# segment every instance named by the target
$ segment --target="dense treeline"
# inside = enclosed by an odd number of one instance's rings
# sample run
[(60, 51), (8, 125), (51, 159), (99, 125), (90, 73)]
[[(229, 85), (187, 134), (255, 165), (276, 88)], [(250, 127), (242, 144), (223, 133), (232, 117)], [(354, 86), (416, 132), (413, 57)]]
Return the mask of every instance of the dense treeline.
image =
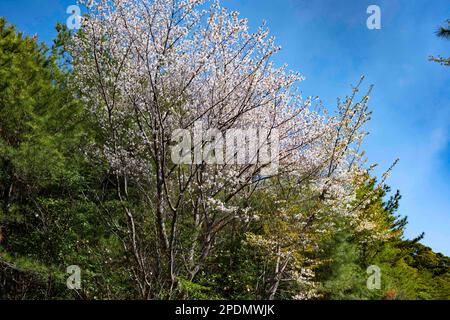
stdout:
[[(356, 187), (355, 195), (346, 205), (347, 214), (335, 214), (336, 202), (328, 201), (327, 193), (316, 189), (313, 182), (304, 183), (300, 175), (279, 175), (269, 179), (252, 179), (252, 184), (238, 186), (245, 196), (232, 200), (233, 208), (252, 208), (229, 213), (231, 206), (219, 211), (210, 201), (198, 206), (206, 192), (200, 183), (192, 187), (174, 211), (167, 210), (180, 191), (172, 191), (170, 183), (151, 178), (145, 180), (146, 169), (135, 171), (118, 170), (107, 151), (113, 142), (133, 154), (127, 160), (147, 159), (144, 150), (132, 149), (139, 141), (127, 134), (137, 127), (126, 111), (109, 126), (100, 119), (103, 113), (91, 107), (95, 104), (86, 91), (97, 97), (95, 78), (82, 91), (78, 84), (87, 82), (82, 71), (91, 72), (87, 65), (76, 67), (90, 58), (87, 50), (83, 60), (72, 60), (75, 52), (69, 50), (71, 37), (61, 25), (53, 48), (49, 50), (36, 39), (24, 36), (4, 20), (0, 18), (0, 298), (15, 299), (176, 299), (450, 299), (450, 259), (420, 244), (421, 238), (406, 241), (402, 235), (408, 221), (396, 214), (400, 199), (398, 192), (391, 196), (389, 188), (370, 177), (369, 172), (351, 177)], [(68, 290), (66, 267), (77, 264), (82, 269), (82, 285), (80, 290)], [(369, 289), (367, 283), (369, 266), (378, 266), (381, 271), (381, 288)], [(115, 90), (110, 83), (106, 88), (105, 99), (126, 94)], [(326, 165), (329, 178), (338, 152), (333, 151), (331, 160)], [(223, 190), (214, 197), (227, 205), (227, 194)], [(177, 193), (171, 197), (152, 198), (159, 192)], [(149, 161), (149, 170), (158, 171), (158, 161)], [(160, 229), (158, 224), (165, 219), (173, 222)], [(170, 108), (170, 98), (166, 96), (164, 113)], [(109, 54), (111, 64), (122, 64)], [(348, 109), (352, 102), (348, 98), (344, 104)], [(180, 166), (179, 170), (189, 174), (188, 169)], [(89, 39), (88, 31), (80, 39)], [(162, 202), (162, 208), (151, 204)]]

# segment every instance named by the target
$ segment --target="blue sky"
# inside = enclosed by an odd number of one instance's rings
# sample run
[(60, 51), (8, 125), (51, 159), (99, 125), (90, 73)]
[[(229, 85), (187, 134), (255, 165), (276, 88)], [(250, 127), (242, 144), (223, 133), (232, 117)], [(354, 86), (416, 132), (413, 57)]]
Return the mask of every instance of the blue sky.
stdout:
[[(403, 196), (398, 213), (410, 217), (406, 237), (414, 237), (423, 232), (427, 233), (423, 242), (438, 251), (450, 256), (450, 69), (428, 61), (430, 55), (450, 56), (450, 42), (435, 37), (434, 31), (450, 17), (450, 2), (446, 0), (345, 0), (222, 0), (222, 4), (231, 9), (241, 12), (241, 16), (247, 18), (254, 29), (265, 19), (282, 50), (275, 58), (277, 63), (288, 63), (290, 68), (301, 72), (307, 79), (300, 85), (305, 96), (319, 96), (327, 107), (334, 108), (337, 97), (342, 97), (350, 92), (350, 85), (356, 83), (362, 74), (366, 76), (365, 86), (376, 85), (370, 101), (374, 116), (368, 128), (370, 134), (366, 142), (367, 155), (371, 163), (379, 163), (378, 174), (388, 168), (397, 157), (401, 159), (388, 182), (394, 190), (399, 188)], [(42, 41), (50, 42), (55, 35), (54, 27), (57, 21), (67, 20), (66, 8), (76, 0), (0, 0), (0, 16), (4, 16), (27, 34), (37, 34)], [(369, 30), (366, 26), (367, 15), (366, 10), (371, 3), (381, 7), (382, 21), (382, 30)]]

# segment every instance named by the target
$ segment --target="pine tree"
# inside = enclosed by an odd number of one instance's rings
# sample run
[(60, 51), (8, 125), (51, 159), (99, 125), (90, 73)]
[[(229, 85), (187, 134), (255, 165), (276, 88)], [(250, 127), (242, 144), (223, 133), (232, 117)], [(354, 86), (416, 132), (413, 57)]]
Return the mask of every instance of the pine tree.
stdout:
[[(23, 285), (27, 284), (39, 291), (39, 283), (46, 283), (47, 272), (58, 259), (63, 243), (59, 241), (64, 234), (57, 227), (64, 222), (63, 217), (70, 209), (71, 198), (70, 194), (81, 180), (79, 173), (79, 148), (85, 132), (81, 129), (81, 106), (74, 98), (67, 81), (68, 77), (57, 65), (57, 57), (42, 44), (38, 44), (36, 38), (23, 35), (1, 17), (0, 22), (0, 228), (1, 232), (0, 251), (0, 273), (5, 277), (5, 272), (14, 277), (20, 277)], [(6, 287), (0, 289), (0, 297), (4, 296)], [(24, 288), (15, 288), (20, 291)]]
[[(448, 40), (450, 39), (450, 19), (448, 20), (447, 21), (447, 26), (443, 26), (438, 29), (436, 33), (438, 37)], [(440, 56), (436, 57), (430, 57), (430, 60), (436, 62), (437, 62), (445, 66), (450, 66), (450, 56), (449, 58), (445, 58)]]

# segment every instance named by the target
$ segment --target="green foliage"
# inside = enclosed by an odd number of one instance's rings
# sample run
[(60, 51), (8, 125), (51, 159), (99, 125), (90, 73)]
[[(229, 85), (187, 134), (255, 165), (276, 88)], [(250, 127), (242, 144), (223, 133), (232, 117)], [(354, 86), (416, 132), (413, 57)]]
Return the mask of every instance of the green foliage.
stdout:
[[(116, 279), (119, 284), (129, 279), (128, 272), (109, 266), (111, 258), (115, 261), (123, 259), (117, 237), (108, 231), (95, 198), (104, 174), (101, 163), (87, 162), (85, 151), (93, 140), (92, 127), (83, 112), (83, 107), (75, 98), (76, 94), (70, 87), (71, 75), (58, 65), (57, 47), (51, 53), (34, 38), (26, 37), (19, 33), (3, 19), (0, 19), (0, 221), (0, 261), (6, 274), (11, 271), (6, 280), (7, 285), (0, 289), (0, 297), (11, 295), (12, 289), (8, 285), (37, 278), (30, 286), (36, 287), (35, 291), (24, 288), (16, 288), (18, 297), (27, 297), (26, 292), (34, 297), (59, 298), (108, 296), (117, 297), (129, 288), (125, 283), (120, 289), (111, 289), (109, 282)], [(84, 291), (76, 294), (66, 289), (66, 267), (73, 264), (81, 266), (84, 272)]]

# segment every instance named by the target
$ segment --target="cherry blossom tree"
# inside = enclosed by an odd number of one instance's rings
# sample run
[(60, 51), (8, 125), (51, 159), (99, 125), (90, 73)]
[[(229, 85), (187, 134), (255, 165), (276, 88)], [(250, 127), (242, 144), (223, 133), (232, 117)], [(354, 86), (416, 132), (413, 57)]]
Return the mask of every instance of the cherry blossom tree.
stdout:
[[(353, 94), (340, 104), (334, 117), (316, 106), (315, 100), (301, 97), (299, 85), (303, 78), (297, 73), (288, 71), (287, 66), (276, 66), (271, 57), (280, 50), (264, 25), (252, 33), (245, 19), (240, 19), (238, 13), (226, 10), (217, 2), (209, 3), (199, 0), (88, 0), (80, 2), (88, 8), (80, 32), (74, 36), (70, 49), (77, 81), (82, 97), (102, 129), (105, 142), (100, 152), (109, 163), (118, 195), (128, 222), (126, 235), (122, 237), (123, 245), (133, 258), (132, 271), (142, 298), (177, 297), (180, 278), (193, 282), (214, 249), (217, 237), (226, 225), (233, 221), (250, 221), (253, 217), (251, 202), (256, 190), (271, 188), (288, 181), (298, 192), (307, 187), (319, 201), (333, 208), (329, 214), (352, 214), (351, 204), (355, 196), (355, 181), (363, 178), (363, 153), (359, 150), (365, 134), (362, 127), (369, 119), (367, 94), (356, 102), (359, 85), (353, 89)], [(227, 157), (223, 163), (207, 163), (177, 164), (172, 158), (174, 132), (181, 129), (193, 132), (199, 124), (204, 131), (213, 129), (225, 136), (228, 129), (256, 128), (260, 133), (256, 156), (271, 142), (278, 141), (276, 148), (271, 148), (270, 158), (276, 163), (277, 171), (265, 174), (268, 164), (257, 159), (246, 164), (237, 164)], [(193, 141), (193, 149), (200, 146), (201, 150), (218, 142), (210, 136)], [(285, 271), (283, 259), (289, 256), (279, 248), (277, 272)], [(312, 222), (321, 210), (310, 211), (308, 221)], [(252, 143), (244, 138), (240, 143)], [(271, 297), (277, 291), (275, 285)]]

